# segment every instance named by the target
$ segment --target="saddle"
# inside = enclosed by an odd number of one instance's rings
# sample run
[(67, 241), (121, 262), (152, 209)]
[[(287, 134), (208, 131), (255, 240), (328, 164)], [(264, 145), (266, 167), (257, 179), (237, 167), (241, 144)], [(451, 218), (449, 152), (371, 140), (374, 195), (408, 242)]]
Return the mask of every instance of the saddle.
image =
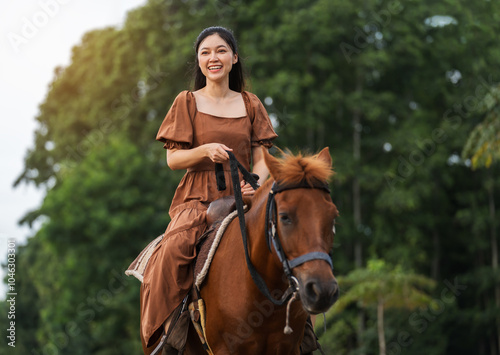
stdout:
[[(207, 211), (207, 223), (209, 227), (205, 233), (200, 238), (197, 244), (198, 255), (196, 261), (196, 265), (201, 265), (206, 258), (211, 243), (210, 243), (225, 217), (235, 210), (235, 199), (233, 195), (216, 200), (210, 204)], [(128, 276), (134, 276), (142, 283), (146, 267), (154, 250), (164, 237), (164, 234), (161, 234), (147, 245), (130, 265), (124, 273)]]
[(207, 210), (207, 215), (206, 219), (209, 226), (213, 226), (216, 223), (220, 222), (227, 216), (236, 209), (236, 205), (235, 196), (229, 196), (223, 197), (212, 202), (209, 206)]

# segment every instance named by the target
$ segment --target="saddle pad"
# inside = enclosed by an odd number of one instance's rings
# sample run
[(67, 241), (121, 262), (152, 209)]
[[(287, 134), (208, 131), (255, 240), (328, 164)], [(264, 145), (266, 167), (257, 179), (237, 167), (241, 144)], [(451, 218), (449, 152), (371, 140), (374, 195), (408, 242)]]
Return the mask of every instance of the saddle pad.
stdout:
[(128, 276), (135, 276), (142, 284), (143, 280), (144, 272), (151, 256), (154, 250), (164, 237), (164, 233), (152, 241), (146, 247), (129, 266), (125, 273)]
[[(226, 228), (233, 219), (237, 217), (237, 211), (234, 211), (221, 222), (219, 226), (214, 225), (209, 232), (209, 234), (199, 239), (205, 239), (201, 247), (195, 262), (195, 284), (198, 289), (199, 290), (208, 272), (213, 257)], [(162, 234), (148, 244), (144, 249), (130, 265), (124, 273), (128, 276), (135, 276), (141, 283), (143, 282), (144, 272), (152, 254), (157, 246), (162, 240), (164, 238), (164, 234)], [(248, 206), (244, 206), (245, 212)]]
[[(233, 219), (237, 218), (237, 211), (233, 211), (221, 222), (219, 226), (215, 225), (215, 229), (207, 236), (205, 241), (201, 246), (195, 265), (195, 286), (199, 291), (203, 282), (204, 281), (218, 246), (226, 229), (229, 224)], [(247, 206), (244, 206), (245, 211), (247, 210)]]

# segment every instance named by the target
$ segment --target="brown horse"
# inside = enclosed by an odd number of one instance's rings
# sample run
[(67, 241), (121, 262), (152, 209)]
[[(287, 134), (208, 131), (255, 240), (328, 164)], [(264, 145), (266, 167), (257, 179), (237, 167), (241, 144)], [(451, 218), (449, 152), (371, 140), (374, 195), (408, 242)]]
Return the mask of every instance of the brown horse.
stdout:
[[(287, 155), (282, 159), (275, 158), (264, 149), (265, 161), (272, 177), (256, 191), (254, 196), (244, 202), (251, 207), (245, 215), (249, 254), (256, 271), (261, 275), (274, 298), (280, 298), (290, 286), (284, 274), (284, 267), (273, 247), (269, 250), (266, 233), (266, 205), (270, 191), (277, 183), (286, 188), (273, 194), (276, 220), (276, 235), (288, 260), (303, 256), (320, 254), (320, 258), (308, 257), (291, 270), (300, 301), (292, 302), (287, 317), (287, 304), (277, 305), (263, 295), (252, 278), (245, 260), (245, 253), (238, 219), (234, 220), (228, 227), (218, 248), (201, 292), (207, 311), (207, 342), (215, 355), (235, 354), (242, 355), (249, 354), (298, 355), (308, 315), (325, 312), (337, 300), (338, 286), (326, 256), (332, 248), (334, 233), (334, 225), (338, 212), (327, 190), (326, 180), (333, 174), (328, 147), (315, 156)], [(185, 354), (205, 354), (195, 333), (191, 327)], [(288, 316), (292, 334), (284, 334), (284, 328)]]

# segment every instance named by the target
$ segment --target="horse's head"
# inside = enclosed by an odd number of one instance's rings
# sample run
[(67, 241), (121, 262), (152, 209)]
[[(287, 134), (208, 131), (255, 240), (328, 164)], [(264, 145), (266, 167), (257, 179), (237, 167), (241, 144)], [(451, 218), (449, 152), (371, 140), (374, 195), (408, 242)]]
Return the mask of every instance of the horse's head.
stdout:
[[(277, 236), (280, 240), (284, 252), (288, 260), (295, 259), (308, 254), (312, 257), (293, 268), (292, 272), (298, 281), (299, 294), (306, 311), (312, 314), (324, 312), (338, 299), (338, 286), (329, 263), (325, 259), (331, 250), (335, 231), (334, 225), (338, 212), (330, 197), (326, 183), (332, 174), (332, 163), (328, 148), (324, 148), (317, 156), (287, 155), (282, 159), (277, 159), (264, 150), (264, 159), (272, 177), (277, 184), (286, 187), (274, 195), (276, 210), (275, 217)], [(323, 258), (313, 258), (318, 254)]]

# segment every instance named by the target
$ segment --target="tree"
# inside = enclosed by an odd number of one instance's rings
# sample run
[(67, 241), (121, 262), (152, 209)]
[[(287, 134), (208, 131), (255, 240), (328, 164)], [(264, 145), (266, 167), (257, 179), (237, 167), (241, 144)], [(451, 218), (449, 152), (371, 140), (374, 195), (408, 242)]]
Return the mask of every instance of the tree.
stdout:
[(463, 157), (471, 159), (472, 168), (484, 167), (488, 168), (496, 161), (500, 159), (500, 86), (495, 87), (491, 87), (489, 92), (482, 99), (479, 105), (478, 114), (484, 116), (483, 121), (476, 126), (470, 134), (468, 138), (462, 153)]
[[(483, 121), (476, 126), (470, 134), (462, 152), (463, 158), (469, 158), (473, 169), (481, 167), (490, 168), (492, 164), (500, 159), (500, 86), (491, 88), (481, 101), (478, 114), (484, 116)], [(494, 275), (498, 274), (498, 258), (497, 225), (495, 195), (495, 180), (491, 172), (492, 171), (488, 171), (488, 179), (485, 183), (488, 194), (488, 200), (490, 223), (491, 267)], [(495, 306), (500, 310), (500, 283), (496, 281), (495, 290)], [(496, 321), (498, 347), (500, 350), (500, 315)]]
[(335, 313), (341, 312), (352, 303), (356, 303), (360, 308), (367, 309), (376, 308), (377, 330), (379, 345), (379, 355), (386, 355), (386, 343), (384, 325), (384, 310), (394, 308), (401, 308), (411, 310), (429, 305), (432, 297), (424, 290), (431, 290), (435, 285), (434, 281), (426, 277), (410, 272), (404, 270), (399, 265), (393, 268), (380, 259), (373, 259), (368, 261), (367, 267), (362, 269), (356, 269), (344, 277), (339, 277), (338, 282), (348, 289), (340, 298), (334, 306), (332, 311)]
[(147, 243), (163, 231), (168, 222), (166, 207), (171, 197), (171, 187), (176, 185), (176, 176), (168, 177), (125, 138), (116, 136), (108, 144), (95, 147), (81, 164), (66, 172), (65, 178), (45, 199), (40, 211), (47, 219), (33, 239), (40, 244), (31, 266), (32, 278), (38, 297), (40, 323), (37, 332), (37, 339), (43, 351), (55, 348), (61, 353), (84, 354), (99, 354), (139, 352), (141, 347), (134, 324), (138, 324), (139, 314), (138, 282), (123, 275), (127, 266)]
[[(37, 311), (40, 306), (39, 295), (32, 281), (34, 271), (31, 267), (36, 259), (37, 255), (37, 251), (40, 246), (39, 240), (34, 240), (30, 247), (24, 246), (20, 246), (16, 248), (15, 277), (15, 312), (10, 314), (16, 318), (9, 318), (8, 314), (11, 305), (8, 303), (9, 295), (5, 300), (0, 303), (0, 313), (6, 324), (10, 324), (10, 321), (14, 321), (16, 330), (15, 335), (15, 347), (8, 346), (9, 340), (7, 339), (0, 344), (0, 351), (5, 354), (30, 354), (33, 349), (39, 348), (39, 344), (36, 339), (35, 335), (40, 326), (40, 317)], [(6, 264), (1, 266), (6, 268)], [(8, 276), (6, 276), (6, 285)]]

